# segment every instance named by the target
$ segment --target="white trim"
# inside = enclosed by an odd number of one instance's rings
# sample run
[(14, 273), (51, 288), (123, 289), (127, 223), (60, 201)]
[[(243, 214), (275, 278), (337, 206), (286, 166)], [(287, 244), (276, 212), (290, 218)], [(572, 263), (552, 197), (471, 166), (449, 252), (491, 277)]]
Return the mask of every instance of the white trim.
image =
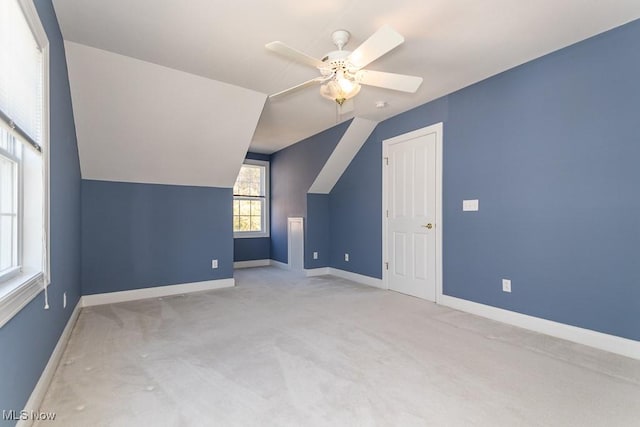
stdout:
[(288, 260), (287, 264), (289, 269), (293, 271), (294, 267), (292, 264), (292, 254), (295, 254), (292, 250), (293, 246), (294, 236), (292, 232), (291, 233), (292, 224), (299, 224), (302, 231), (301, 232), (302, 244), (301, 253), (296, 254), (301, 257), (302, 264), (300, 269), (295, 268), (295, 271), (304, 271), (305, 245), (305, 223), (303, 217), (288, 217), (287, 224), (287, 238)]
[(271, 259), (270, 261), (270, 265), (275, 267), (287, 270), (290, 270), (290, 268), (288, 264), (275, 260)]
[(436, 289), (435, 302), (439, 304), (439, 298), (442, 294), (443, 284), (442, 274), (443, 266), (442, 256), (443, 246), (443, 188), (442, 184), (443, 180), (443, 123), (441, 122), (426, 127), (391, 138), (383, 140), (382, 177), (382, 228), (383, 262), (382, 269), (383, 274), (382, 283), (382, 289), (389, 289), (389, 279), (385, 265), (388, 259), (388, 244), (387, 239), (388, 225), (386, 219), (388, 189), (387, 182), (387, 171), (385, 158), (388, 158), (388, 149), (389, 145), (416, 138), (434, 133), (436, 134), (436, 199), (435, 220), (436, 242), (435, 258), (436, 272)]
[[(53, 377), (62, 357), (81, 310), (82, 304), (78, 301), (48, 361), (24, 408), (25, 411), (31, 413), (31, 411), (38, 412)], [(17, 427), (28, 427), (33, 424), (33, 420), (21, 420), (17, 423)]]
[(0, 288), (6, 288), (11, 289), (8, 293), (0, 298), (0, 329), (23, 308), (37, 296), (43, 289), (43, 276), (41, 272), (30, 276), (26, 274), (21, 274), (6, 281), (0, 283)]
[(235, 281), (232, 277), (226, 279), (222, 279), (182, 284), (162, 286), (105, 293), (82, 296), (82, 306), (85, 307), (146, 299), (196, 292), (206, 291), (224, 288), (235, 287)]
[(320, 267), (322, 268), (306, 269), (304, 271), (307, 277), (314, 277), (318, 276), (329, 275), (353, 281), (362, 284), (386, 290), (382, 279), (380, 279), (351, 272), (348, 271), (330, 267)]
[(49, 45), (47, 40), (47, 44), (43, 51), (43, 61), (45, 65), (44, 80), (43, 85), (45, 89), (43, 96), (43, 107), (46, 111), (43, 115), (42, 132), (42, 150), (44, 172), (43, 172), (45, 181), (43, 186), (44, 196), (43, 204), (44, 214), (44, 244), (46, 245), (44, 249), (44, 260), (43, 264), (44, 282), (45, 289), (51, 282), (51, 265), (50, 212), (50, 183), (51, 179), (50, 174), (50, 82), (50, 72)]
[(335, 276), (356, 282), (362, 284), (386, 290), (382, 279), (375, 278), (339, 269), (333, 268), (329, 268), (329, 274)]
[(527, 315), (450, 296), (440, 294), (439, 304), (476, 315), (562, 339), (628, 357), (640, 360), (640, 341), (631, 340), (599, 332)]
[(375, 278), (339, 269), (333, 268), (329, 268), (329, 274), (335, 276), (356, 282), (362, 284), (382, 289), (387, 289), (382, 279)]
[(18, 0), (18, 1), (33, 34), (40, 48), (43, 49), (49, 45), (48, 37), (40, 20), (39, 15), (35, 6), (33, 0)]
[(304, 271), (307, 277), (312, 277), (326, 275), (330, 275), (330, 268), (328, 267), (323, 267), (319, 268), (309, 269), (304, 269)]
[(271, 260), (269, 259), (261, 259), (257, 260), (237, 261), (233, 265), (235, 269), (250, 268), (254, 267), (269, 266), (271, 265)]
[(43, 107), (42, 122), (42, 140), (39, 142), (42, 148), (42, 154), (44, 181), (43, 185), (44, 233), (45, 235), (43, 239), (46, 246), (44, 250), (43, 271), (44, 276), (43, 285), (45, 289), (51, 283), (50, 250), (50, 212), (49, 208), (50, 202), (50, 157), (49, 153), (50, 149), (50, 59), (49, 42), (47, 34), (43, 26), (33, 0), (19, 0), (19, 3), (34, 36), (42, 52), (43, 80), (42, 109)]

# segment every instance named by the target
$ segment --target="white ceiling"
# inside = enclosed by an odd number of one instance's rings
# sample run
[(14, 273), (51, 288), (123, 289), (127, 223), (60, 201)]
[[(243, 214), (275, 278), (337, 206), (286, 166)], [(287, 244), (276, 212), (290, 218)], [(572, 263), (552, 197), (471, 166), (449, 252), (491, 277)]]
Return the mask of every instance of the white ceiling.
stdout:
[[(297, 0), (226, 0), (53, 0), (63, 35), (66, 40), (121, 54), (266, 94), (276, 92), (317, 76), (317, 70), (291, 62), (265, 49), (266, 42), (278, 40), (318, 58), (334, 48), (329, 35), (333, 30), (342, 28), (350, 31), (353, 37), (346, 48), (351, 51), (384, 24), (388, 24), (405, 36), (405, 43), (369, 66), (369, 69), (422, 76), (425, 82), (416, 94), (406, 94), (365, 86), (355, 100), (355, 111), (347, 117), (337, 118), (335, 104), (321, 97), (317, 88), (310, 88), (276, 101), (267, 101), (250, 144), (253, 151), (271, 153), (354, 116), (380, 121), (527, 61), (640, 17), (640, 1), (636, 0), (352, 0), (326, 0), (309, 2)], [(388, 108), (376, 109), (373, 104), (379, 100), (387, 101)], [(234, 110), (241, 120), (246, 111), (242, 107)]]
[(88, 179), (129, 182), (217, 187), (233, 187), (265, 102), (264, 94), (114, 53), (66, 41), (65, 45), (75, 119), (82, 178)]

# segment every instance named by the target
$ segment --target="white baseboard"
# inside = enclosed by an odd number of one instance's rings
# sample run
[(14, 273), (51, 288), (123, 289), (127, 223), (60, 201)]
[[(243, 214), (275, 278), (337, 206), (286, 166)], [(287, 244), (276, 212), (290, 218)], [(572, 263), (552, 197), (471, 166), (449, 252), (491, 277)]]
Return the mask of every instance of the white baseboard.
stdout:
[(330, 268), (328, 267), (320, 267), (322, 268), (306, 269), (304, 271), (307, 277), (321, 276), (324, 275), (330, 275)]
[(270, 266), (272, 260), (268, 259), (262, 259), (258, 260), (254, 260), (240, 261), (234, 262), (233, 266), (234, 266), (235, 269), (248, 268), (266, 266)]
[(288, 270), (290, 270), (290, 266), (286, 263), (284, 263), (271, 259), (270, 261), (270, 265), (280, 268)]
[(375, 278), (331, 267), (321, 267), (323, 268), (305, 269), (304, 271), (307, 277), (326, 275), (331, 275), (350, 280), (362, 284), (382, 289), (385, 289), (382, 279)]
[(343, 270), (329, 267), (331, 268), (328, 268), (329, 272), (328, 274), (354, 281), (355, 282), (374, 287), (386, 290), (382, 279), (375, 278)]
[[(78, 301), (47, 363), (25, 406), (24, 410), (30, 413), (35, 412), (39, 412), (42, 402), (61, 359), (82, 307), (81, 301)], [(16, 427), (29, 427), (33, 424), (33, 420), (19, 420)]]
[(232, 277), (226, 279), (222, 279), (182, 284), (161, 286), (123, 291), (88, 295), (82, 296), (82, 306), (85, 307), (145, 299), (196, 292), (212, 290), (231, 287), (235, 286), (235, 281)]
[(632, 340), (591, 330), (565, 324), (527, 315), (445, 295), (439, 295), (438, 303), (452, 308), (487, 318), (573, 342), (628, 357), (640, 360), (640, 341)]

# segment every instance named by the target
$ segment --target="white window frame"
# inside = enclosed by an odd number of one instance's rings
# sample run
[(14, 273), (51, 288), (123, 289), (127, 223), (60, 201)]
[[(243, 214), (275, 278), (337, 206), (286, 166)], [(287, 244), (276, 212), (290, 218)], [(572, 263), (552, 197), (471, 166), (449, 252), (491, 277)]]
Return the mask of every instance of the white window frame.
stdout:
[[(243, 165), (251, 165), (264, 167), (264, 207), (262, 216), (263, 226), (263, 231), (258, 232), (254, 231), (234, 231), (234, 238), (263, 238), (270, 237), (270, 219), (269, 215), (270, 211), (270, 164), (268, 161), (248, 159), (244, 160)], [(233, 200), (240, 199), (249, 199), (251, 198), (233, 195)]]
[(15, 150), (20, 150), (20, 153), (11, 153), (6, 151), (0, 147), (0, 155), (10, 161), (14, 162), (16, 165), (16, 186), (17, 198), (16, 202), (17, 206), (17, 240), (16, 255), (17, 265), (8, 271), (0, 275), (0, 284), (12, 278), (17, 276), (21, 273), (22, 259), (22, 239), (23, 221), (20, 219), (23, 211), (23, 205), (22, 201), (23, 195), (23, 162), (21, 152), (24, 147), (22, 145), (23, 143), (12, 134), (10, 132), (10, 136), (15, 138), (14, 144), (16, 145)]
[[(37, 43), (42, 53), (42, 65), (43, 69), (42, 82), (42, 123), (40, 144), (42, 148), (43, 186), (43, 246), (43, 265), (41, 271), (29, 271), (24, 268), (17, 274), (6, 280), (0, 281), (0, 328), (4, 325), (48, 286), (50, 282), (50, 216), (49, 201), (50, 179), (49, 172), (50, 168), (49, 145), (50, 119), (49, 48), (49, 41), (34, 4), (32, 0), (17, 0), (30, 27)], [(22, 237), (24, 225), (24, 221), (19, 221), (23, 224), (19, 228), (19, 237), (18, 250), (23, 251)], [(23, 194), (20, 190), (19, 203), (23, 204)], [(21, 140), (21, 136), (16, 134), (16, 139)], [(24, 254), (20, 252), (19, 256), (22, 260)], [(23, 151), (31, 148), (23, 146)]]

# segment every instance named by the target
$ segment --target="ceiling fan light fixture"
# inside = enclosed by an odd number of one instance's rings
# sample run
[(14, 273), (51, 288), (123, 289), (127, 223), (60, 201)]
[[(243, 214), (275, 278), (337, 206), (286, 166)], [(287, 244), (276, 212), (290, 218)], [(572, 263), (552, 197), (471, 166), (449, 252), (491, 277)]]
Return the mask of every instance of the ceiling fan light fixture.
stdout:
[(354, 78), (347, 75), (340, 69), (332, 79), (320, 87), (320, 92), (322, 96), (333, 101), (341, 105), (347, 100), (353, 98), (359, 93), (361, 86)]
[(292, 60), (314, 67), (320, 72), (321, 76), (277, 93), (269, 96), (270, 99), (286, 94), (320, 83), (320, 92), (322, 96), (335, 102), (340, 105), (358, 94), (362, 85), (372, 86), (410, 93), (415, 93), (423, 81), (422, 77), (375, 71), (363, 69), (368, 65), (404, 42), (404, 37), (385, 24), (353, 51), (344, 50), (345, 45), (349, 42), (350, 34), (347, 30), (337, 30), (332, 33), (332, 40), (338, 49), (327, 53), (321, 60), (317, 59), (277, 41), (268, 43), (265, 47)]
[(346, 77), (344, 72), (340, 70), (337, 74), (336, 80), (338, 83), (342, 91), (346, 93), (350, 93), (355, 90), (355, 86), (359, 84), (353, 80), (355, 79), (350, 78), (352, 79)]

